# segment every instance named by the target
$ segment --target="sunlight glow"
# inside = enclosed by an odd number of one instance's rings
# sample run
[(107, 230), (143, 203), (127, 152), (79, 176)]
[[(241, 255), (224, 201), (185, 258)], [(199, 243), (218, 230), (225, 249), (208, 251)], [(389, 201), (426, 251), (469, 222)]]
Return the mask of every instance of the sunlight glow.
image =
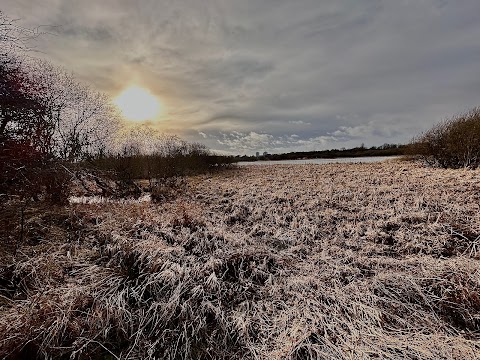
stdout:
[(114, 102), (121, 111), (123, 116), (128, 120), (135, 121), (142, 121), (153, 120), (161, 113), (161, 105), (157, 97), (152, 94), (151, 92), (144, 88), (137, 86), (129, 86), (114, 99)]

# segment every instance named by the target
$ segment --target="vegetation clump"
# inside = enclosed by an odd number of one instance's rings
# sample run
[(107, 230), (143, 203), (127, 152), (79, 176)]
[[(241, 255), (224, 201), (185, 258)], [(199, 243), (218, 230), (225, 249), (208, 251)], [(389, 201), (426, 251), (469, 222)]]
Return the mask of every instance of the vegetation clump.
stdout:
[(411, 150), (429, 165), (445, 168), (477, 168), (480, 164), (480, 108), (477, 107), (465, 113), (446, 120), (436, 125), (422, 134), (417, 138), (413, 140)]

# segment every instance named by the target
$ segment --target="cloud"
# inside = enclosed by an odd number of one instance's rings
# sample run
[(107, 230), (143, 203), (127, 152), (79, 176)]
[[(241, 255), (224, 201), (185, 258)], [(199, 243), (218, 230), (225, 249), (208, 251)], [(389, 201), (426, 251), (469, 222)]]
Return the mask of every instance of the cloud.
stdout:
[[(244, 133), (235, 131), (230, 133), (221, 133), (217, 135), (209, 135), (208, 137), (215, 140), (217, 145), (213, 144), (212, 148), (216, 150), (221, 150), (228, 153), (233, 154), (247, 153), (252, 154), (258, 151), (264, 151), (276, 153), (288, 152), (292, 151), (315, 150), (325, 149), (328, 144), (335, 144), (340, 140), (336, 137), (331, 135), (314, 137), (304, 139), (296, 134), (277, 136), (271, 134), (254, 132)], [(222, 147), (218, 149), (218, 144)]]
[(223, 133), (221, 138), (217, 139), (217, 142), (222, 145), (224, 145), (233, 150), (246, 150), (251, 151), (259, 149), (266, 148), (270, 147), (276, 140), (272, 135), (268, 134), (260, 134), (255, 132), (251, 132), (247, 134), (245, 134), (238, 132), (233, 132), (229, 134)]
[(310, 122), (306, 122), (301, 120), (292, 120), (288, 121), (289, 124), (300, 125), (311, 125), (311, 123)]
[[(3, 0), (1, 9), (19, 19), (27, 26), (59, 25), (52, 29), (58, 35), (45, 37), (36, 42), (43, 56), (75, 72), (79, 78), (113, 95), (130, 82), (136, 82), (148, 87), (161, 98), (168, 110), (168, 116), (158, 127), (224, 151), (252, 151), (261, 147), (270, 152), (321, 146), (354, 145), (378, 145), (387, 142), (407, 142), (416, 134), (444, 118), (478, 105), (479, 79), (474, 76), (480, 64), (480, 26), (477, 15), (480, 11), (480, 1), (464, 0), (461, 5), (447, 0), (400, 1), (364, 0), (353, 1), (285, 0), (206, 1), (180, 0), (168, 2), (115, 0), (74, 2), (65, 0)], [(235, 131), (243, 136), (234, 137)]]

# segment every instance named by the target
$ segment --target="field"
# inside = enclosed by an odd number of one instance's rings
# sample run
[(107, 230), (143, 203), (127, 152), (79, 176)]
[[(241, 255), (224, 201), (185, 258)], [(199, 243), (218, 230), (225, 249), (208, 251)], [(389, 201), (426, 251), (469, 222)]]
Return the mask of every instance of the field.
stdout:
[(27, 214), (26, 237), (15, 253), (2, 253), (0, 293), (0, 358), (60, 357), (78, 359), (332, 359), (480, 359), (480, 170), (445, 170), (426, 168), (419, 164), (398, 161), (370, 164), (353, 164), (250, 166), (213, 175), (192, 177), (178, 191), (159, 203), (127, 201), (73, 204), (65, 208), (47, 208)]

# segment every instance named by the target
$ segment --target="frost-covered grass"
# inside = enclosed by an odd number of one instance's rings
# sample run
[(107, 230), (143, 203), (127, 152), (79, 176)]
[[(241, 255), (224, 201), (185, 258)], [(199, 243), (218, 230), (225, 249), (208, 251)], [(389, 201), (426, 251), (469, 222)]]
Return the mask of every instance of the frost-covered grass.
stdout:
[(150, 202), (73, 204), (61, 216), (47, 213), (38, 216), (33, 228), (47, 221), (55, 234), (34, 245), (25, 245), (2, 271), (12, 290), (0, 296), (0, 357), (22, 358), (37, 353), (49, 357), (146, 359), (480, 359), (480, 171), (428, 169), (412, 163), (392, 163), (273, 166), (252, 166), (212, 176), (201, 176), (190, 179), (187, 193), (161, 205)]
[(135, 198), (125, 199), (113, 199), (106, 197), (97, 195), (89, 196), (72, 196), (68, 199), (70, 204), (102, 204), (111, 203), (109, 204), (117, 203), (128, 204), (128, 203), (132, 204), (146, 202), (150, 202), (151, 198), (150, 194), (146, 194), (136, 199)]

